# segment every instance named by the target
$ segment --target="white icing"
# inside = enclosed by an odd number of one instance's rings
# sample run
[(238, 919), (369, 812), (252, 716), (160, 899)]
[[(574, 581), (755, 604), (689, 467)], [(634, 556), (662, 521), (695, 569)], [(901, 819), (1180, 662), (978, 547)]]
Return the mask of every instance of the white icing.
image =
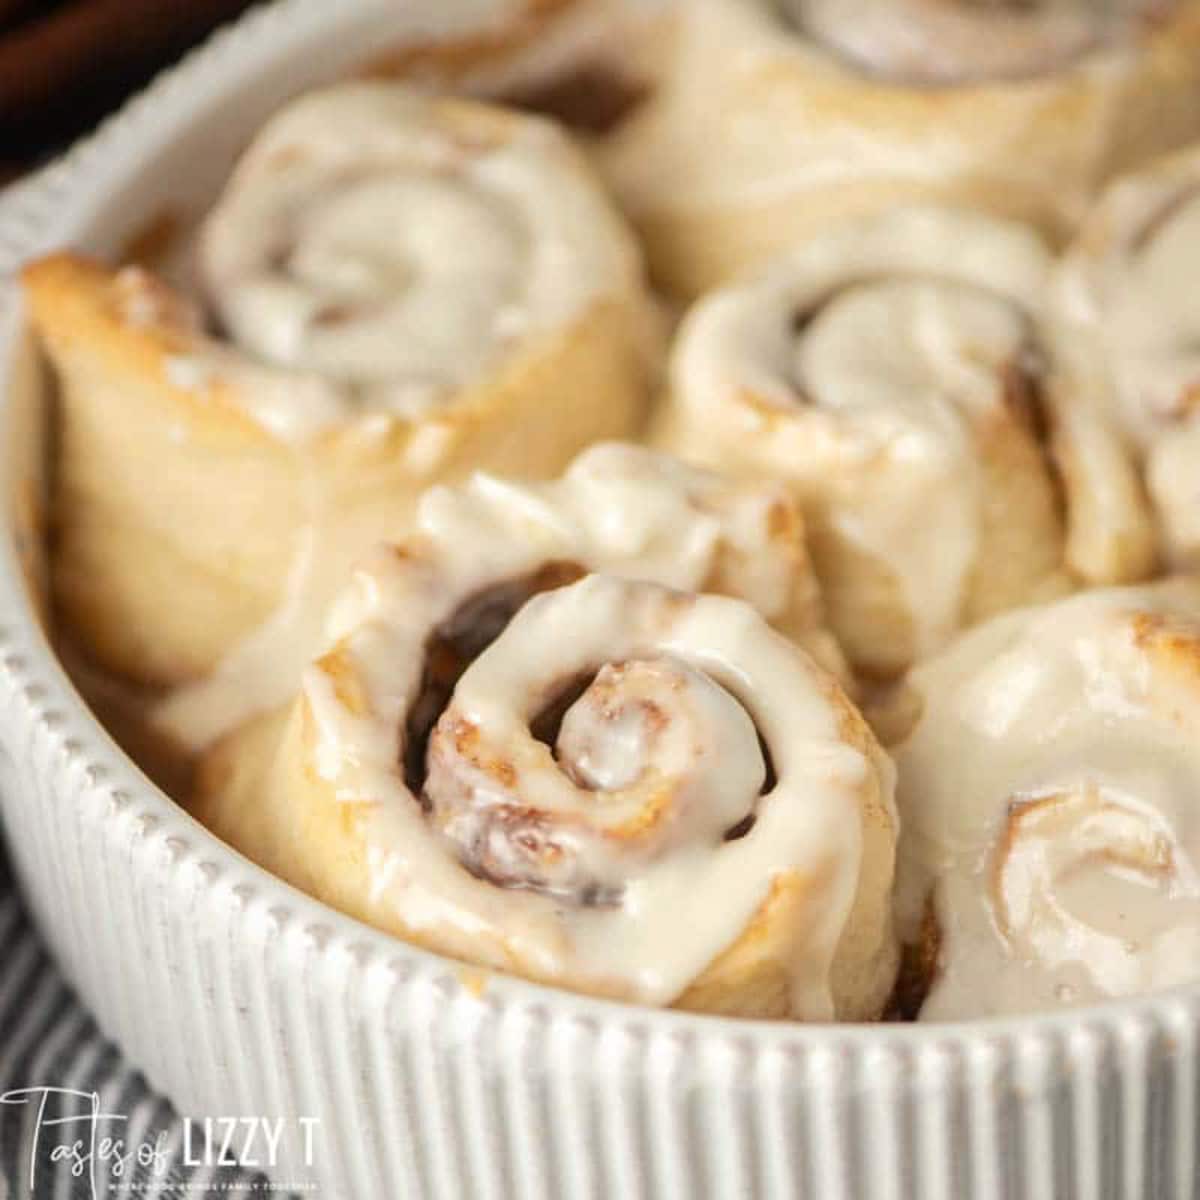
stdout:
[(990, 414), (1002, 414), (1014, 372), (1032, 367), (1039, 302), (1049, 268), (1048, 255), (1033, 235), (1016, 226), (950, 210), (904, 210), (803, 247), (757, 278), (711, 294), (688, 315), (679, 336), (671, 370), (675, 439), (686, 455), (747, 470), (773, 469), (794, 483), (807, 510), (841, 539), (889, 567), (900, 582), (917, 630), (917, 654), (935, 649), (958, 626), (969, 578), (978, 558), (984, 497), (978, 464), (980, 428)]
[[(718, 821), (709, 833), (725, 833), (747, 815), (745, 796), (758, 796), (765, 778), (765, 768), (753, 724), (729, 694), (703, 674), (677, 663), (660, 660), (603, 667), (586, 693), (565, 713), (557, 743), (557, 761), (568, 765), (583, 788), (611, 792), (653, 779), (654, 772), (673, 778), (684, 778), (691, 767), (703, 767), (703, 777), (695, 782), (705, 793), (682, 804), (681, 824), (691, 818)], [(741, 791), (743, 807), (727, 807)]]
[(1092, 592), (1046, 607), (1003, 616), (964, 636), (910, 677), (923, 709), (913, 733), (896, 752), (902, 822), (898, 907), (902, 936), (916, 940), (925, 903), (931, 895), (942, 938), (940, 970), (921, 1019), (956, 1019), (1047, 1008), (1163, 988), (1200, 976), (1200, 806), (1196, 802), (1200, 757), (1190, 716), (1200, 698), (1200, 583), (1178, 580), (1153, 586)]
[[(479, 472), (461, 486), (431, 488), (421, 499), (414, 522), (416, 541), (443, 556), (463, 556), (484, 583), (516, 576), (552, 561), (566, 561), (695, 590), (714, 584), (751, 602), (770, 620), (781, 619), (795, 603), (797, 589), (813, 587), (794, 502), (779, 484), (738, 485), (651, 451), (620, 443), (601, 443), (580, 454), (560, 480), (523, 484)], [(329, 506), (320, 494), (312, 497), (309, 540), (298, 552), (285, 604), (261, 632), (228, 658), (210, 678), (175, 692), (156, 710), (155, 724), (189, 746), (203, 747), (256, 713), (287, 702), (304, 667), (326, 640), (322, 634), (331, 600), (340, 591), (368, 542), (366, 535), (324, 518)], [(367, 529), (387, 530), (387, 505), (361, 515)], [(331, 618), (334, 638), (346, 627), (336, 607)], [(813, 628), (821, 617), (816, 594), (810, 600)], [(773, 522), (779, 511), (791, 518), (780, 531)]]
[[(685, 661), (664, 657), (607, 663), (565, 715), (554, 749), (528, 734), (561, 657), (555, 653), (552, 665), (519, 635), (534, 622), (532, 615), (470, 665), (430, 740), (425, 790), (435, 824), (456, 843), (461, 857), (495, 880), (533, 885), (577, 901), (592, 892), (616, 896), (651, 863), (692, 843), (714, 846), (753, 812), (767, 773), (753, 720), (730, 693)], [(465, 751), (459, 744), (463, 728), (481, 731)], [(529, 600), (526, 610), (536, 613), (559, 600)], [(496, 776), (497, 762), (512, 768), (512, 775)]]
[(394, 84), (353, 83), (302, 97), (273, 117), (246, 153), (199, 236), (198, 268), (207, 296), (237, 351), (202, 341), (192, 353), (213, 375), (234, 385), (256, 420), (281, 438), (303, 439), (361, 414), (383, 411), (409, 421), (445, 405), (531, 337), (565, 326), (598, 294), (631, 288), (637, 276), (636, 254), (565, 138), (546, 123), (456, 101), (424, 97)]
[(1110, 422), (1144, 476), (1160, 522), (1166, 549), (1174, 564), (1190, 565), (1200, 561), (1200, 523), (1195, 455), (1200, 447), (1200, 307), (1195, 281), (1200, 275), (1200, 153), (1190, 150), (1117, 184), (1106, 196), (1060, 267), (1055, 283), (1056, 310), (1064, 326), (1061, 351), (1072, 385), (1098, 419)]
[[(562, 980), (652, 1004), (670, 1003), (742, 932), (778, 880), (791, 873), (823, 881), (806, 899), (805, 918), (794, 932), (792, 1010), (799, 1019), (831, 1018), (830, 967), (854, 898), (862, 852), (861, 796), (873, 765), (844, 743), (822, 674), (743, 602), (684, 595), (657, 585), (597, 576), (529, 601), (464, 676), (431, 744), (431, 778), (440, 803), (452, 815), (472, 802), (501, 806), (507, 794), (493, 794), (508, 779), (524, 806), (541, 811), (563, 840), (570, 861), (607, 889), (604, 905), (565, 904), (560, 896), (497, 886), (465, 869), (462, 840), (478, 849), (479, 826), (445, 821), (450, 838), (432, 826), (399, 774), (406, 716), (420, 684), (426, 633), (449, 615), (463, 592), (504, 565), (512, 572), (529, 551), (495, 541), (456, 565), (408, 558), (360, 580), (356, 596), (339, 614), (343, 639), (330, 660), (365, 686), (368, 713), (356, 716), (341, 700), (322, 664), (305, 676), (304, 697), (315, 723), (317, 768), (341, 800), (361, 806), (378, 899), (394, 905), (411, 931), (437, 931), (440, 944), (501, 968), (515, 962), (549, 980)], [(631, 737), (640, 758), (637, 775), (611, 776), (611, 751), (587, 750), (597, 733), (586, 710), (593, 704), (637, 705), (650, 695), (666, 703), (671, 732)], [(529, 719), (563, 681), (608, 664), (632, 664), (595, 682), (601, 694), (579, 700), (561, 735), (565, 770), (529, 731)], [(613, 827), (661, 799), (664, 788), (671, 820), (621, 854)], [(618, 786), (590, 792), (568, 776), (589, 753), (610, 761), (596, 770)], [(537, 864), (542, 842), (513, 860), (486, 838), (483, 850), (493, 868)], [(769, 746), (778, 780), (767, 796), (756, 795), (764, 770), (753, 727)], [(697, 756), (719, 746), (729, 753), (711, 776)], [(757, 818), (745, 836), (726, 842), (722, 835), (750, 812)], [(467, 728), (466, 759), (455, 741)]]
[(886, 78), (929, 84), (969, 83), (988, 79), (1029, 77), (1063, 69), (1087, 53), (1134, 37), (1150, 19), (1160, 17), (1175, 6), (1173, 0), (1120, 0), (1099, 4), (1092, 0), (1036, 0), (1032, 3), (981, 3), (968, 0), (778, 0), (798, 30), (806, 32), (860, 66)]

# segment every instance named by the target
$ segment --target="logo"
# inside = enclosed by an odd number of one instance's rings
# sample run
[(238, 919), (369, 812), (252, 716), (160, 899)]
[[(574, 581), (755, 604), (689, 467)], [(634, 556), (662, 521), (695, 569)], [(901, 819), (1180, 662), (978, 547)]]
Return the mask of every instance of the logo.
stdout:
[[(75, 1180), (87, 1182), (92, 1200), (134, 1190), (133, 1177), (140, 1168), (144, 1187), (146, 1178), (160, 1186), (170, 1171), (178, 1169), (185, 1180), (188, 1172), (202, 1168), (210, 1180), (214, 1169), (227, 1168), (248, 1172), (274, 1173), (282, 1163), (312, 1169), (315, 1165), (318, 1118), (301, 1117), (293, 1121), (255, 1116), (183, 1118), (178, 1146), (171, 1147), (167, 1131), (152, 1132), (133, 1143), (127, 1138), (128, 1116), (102, 1111), (99, 1093), (45, 1086), (17, 1089), (0, 1094), (0, 1104), (32, 1107), (35, 1111), (27, 1182), (31, 1195), (40, 1195), (39, 1180), (46, 1186), (45, 1173), (56, 1177), (64, 1170)], [(312, 1182), (278, 1188), (287, 1191), (313, 1191)], [(200, 1190), (230, 1191), (229, 1184), (213, 1182)], [(173, 1190), (195, 1194), (198, 1188), (185, 1183)], [(243, 1176), (240, 1191), (250, 1191), (249, 1176)]]

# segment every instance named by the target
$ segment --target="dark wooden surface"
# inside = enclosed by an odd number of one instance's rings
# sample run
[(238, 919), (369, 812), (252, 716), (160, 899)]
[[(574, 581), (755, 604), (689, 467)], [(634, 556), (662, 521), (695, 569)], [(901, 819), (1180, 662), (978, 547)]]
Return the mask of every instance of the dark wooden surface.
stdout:
[(249, 7), (253, 0), (0, 0), (0, 185), (92, 127), (110, 109), (217, 26)]

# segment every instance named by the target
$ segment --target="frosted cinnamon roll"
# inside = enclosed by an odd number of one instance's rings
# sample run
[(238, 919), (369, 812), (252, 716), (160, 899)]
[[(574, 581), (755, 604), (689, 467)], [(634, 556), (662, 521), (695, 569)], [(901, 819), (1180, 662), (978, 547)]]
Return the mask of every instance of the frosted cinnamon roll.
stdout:
[(1144, 541), (1170, 567), (1200, 566), (1200, 345), (1200, 315), (1193, 300), (1200, 263), (1200, 152), (1192, 150), (1161, 161), (1116, 183), (1107, 193), (1064, 258), (1055, 282), (1056, 311), (1064, 326), (1063, 349), (1064, 376), (1081, 409), (1080, 417), (1103, 424), (1110, 444), (1103, 459), (1092, 457), (1093, 470), (1081, 463), (1081, 487), (1091, 499), (1088, 508), (1080, 508), (1074, 538), (1092, 548), (1090, 578), (1109, 582), (1113, 574), (1104, 570), (1115, 529), (1139, 527)]
[(1040, 307), (1050, 261), (1038, 238), (1020, 226), (952, 210), (913, 209), (866, 221), (781, 258), (768, 273), (709, 295), (684, 319), (670, 367), (670, 399), (656, 437), (682, 456), (750, 475), (776, 475), (790, 484), (809, 521), (814, 557), (833, 628), (855, 667), (870, 677), (890, 678), (941, 646), (958, 627), (1067, 586), (1060, 498), (1042, 431), (1046, 360)]
[(424, 98), (395, 85), (358, 83), (302, 97), (276, 115), (252, 144), (194, 239), (192, 290), (180, 290), (135, 265), (114, 269), (67, 254), (34, 263), (24, 275), (32, 319), (59, 378), (62, 420), (57, 497), (56, 598), (68, 622), (102, 666), (152, 684), (178, 684), (219, 668), (258, 688), (280, 644), (303, 656), (312, 649), (326, 583), (343, 573), (340, 565), (382, 534), (401, 533), (423, 488), (482, 466), (533, 476), (552, 474), (589, 441), (632, 431), (643, 413), (648, 337), (638, 251), (579, 155), (560, 132), (538, 119), (458, 100)]
[(1035, 0), (1031, 3), (960, 0), (692, 0), (678, 6), (674, 23), (647, 22), (654, 78), (647, 97), (600, 146), (603, 159), (623, 202), (647, 238), (653, 273), (672, 291), (691, 297), (778, 252), (857, 217), (914, 202), (953, 202), (1032, 222), (1055, 239), (1071, 231), (1096, 189), (1112, 174), (1200, 134), (1200, 5), (1194, 0)]
[(438, 490), (422, 504), (422, 533), (365, 566), (333, 612), (330, 649), (308, 671), (293, 707), (238, 731), (205, 758), (195, 813), (234, 846), (330, 904), (412, 942), (481, 966), (598, 995), (737, 1015), (814, 1020), (878, 1016), (891, 987), (897, 958), (889, 903), (896, 831), (890, 763), (834, 677), (770, 625), (748, 600), (696, 592), (711, 579), (776, 609), (783, 580), (766, 549), (772, 529), (737, 503), (722, 515), (685, 488), (674, 501), (620, 510), (640, 517), (626, 523), (599, 503), (614, 485), (593, 474), (607, 448), (572, 471), (573, 516), (531, 491), (480, 479), (467, 491)]
[(1200, 701), (1200, 581), (1181, 578), (1144, 587), (1094, 591), (1042, 608), (1004, 615), (969, 633), (911, 676), (923, 710), (916, 729), (896, 753), (902, 828), (897, 915), (903, 937), (930, 969), (922, 1019), (951, 1019), (1052, 1008), (1169, 987), (1200, 978), (1200, 759), (1193, 716)]

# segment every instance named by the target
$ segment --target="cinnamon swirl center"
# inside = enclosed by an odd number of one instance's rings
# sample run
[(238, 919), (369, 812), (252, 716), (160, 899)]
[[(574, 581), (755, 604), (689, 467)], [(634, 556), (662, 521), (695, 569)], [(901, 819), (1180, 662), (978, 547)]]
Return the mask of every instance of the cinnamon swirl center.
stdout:
[(886, 417), (886, 427), (878, 431), (885, 442), (903, 435), (905, 429), (926, 428), (942, 446), (961, 444), (963, 417), (972, 418), (1001, 403), (1018, 407), (1031, 417), (1036, 398), (1040, 356), (1029, 316), (1012, 301), (974, 285), (932, 278), (898, 277), (847, 285), (818, 308), (805, 313), (791, 345), (790, 377), (798, 396), (863, 423)]
[[(539, 627), (554, 628), (560, 611), (608, 608), (627, 586), (595, 577), (568, 590), (533, 600), (469, 670), (430, 738), (424, 791), (431, 819), (472, 873), (504, 887), (531, 890), (586, 904), (616, 904), (630, 879), (642, 875), (650, 863), (691, 849), (710, 851), (747, 832), (770, 774), (756, 723), (739, 699), (695, 662), (667, 651), (615, 653), (612, 660), (547, 678), (547, 670), (524, 660)], [(501, 680), (508, 684), (499, 696), (488, 695), (485, 712), (471, 703), (482, 679)], [(678, 597), (657, 589), (636, 601), (670, 607)]]
[[(1015, 802), (992, 865), (991, 902), (999, 932), (1014, 952), (1055, 972), (1080, 964), (1104, 991), (1114, 994), (1136, 994), (1147, 975), (1159, 984), (1172, 979), (1171, 950), (1196, 945), (1200, 939), (1195, 900), (1200, 894), (1200, 880), (1168, 821), (1150, 806), (1112, 795), (1092, 784), (1074, 791)], [(1060, 1000), (1072, 999), (1070, 982), (1060, 984)]]
[(469, 597), (432, 632), (426, 644), (421, 686), (406, 719), (404, 767), (406, 781), (414, 796), (423, 797), (427, 750), (430, 735), (439, 717), (446, 707), (461, 676), (475, 659), (500, 635), (516, 613), (532, 596), (564, 586), (581, 578), (586, 573), (578, 564), (566, 562), (552, 562), (523, 577), (493, 584)]
[[(1196, 978), (1200, 949), (1200, 875), (1197, 871), (1196, 753), (1192, 729), (1200, 660), (1194, 579), (1180, 578), (1144, 588), (1101, 590), (1002, 617), (969, 634), (911, 676), (924, 708), (914, 732), (896, 751), (907, 824), (898, 892), (899, 924), (933, 984), (920, 1015), (930, 1019), (1031, 1010), (1156, 990)], [(935, 914), (936, 938), (925, 927), (930, 904)]]

